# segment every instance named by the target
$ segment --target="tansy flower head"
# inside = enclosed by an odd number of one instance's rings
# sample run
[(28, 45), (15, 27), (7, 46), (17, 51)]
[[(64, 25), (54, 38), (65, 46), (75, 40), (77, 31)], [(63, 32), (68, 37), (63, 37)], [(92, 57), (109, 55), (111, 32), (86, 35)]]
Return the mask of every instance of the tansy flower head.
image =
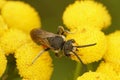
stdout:
[(19, 30), (15, 29), (9, 29), (5, 34), (1, 36), (0, 41), (0, 45), (3, 50), (4, 50), (6, 55), (8, 55), (10, 53), (14, 53), (16, 49), (23, 45), (24, 44), (29, 41), (29, 36), (27, 35), (23, 32)]
[(108, 76), (113, 80), (117, 80), (117, 73), (115, 69), (116, 66), (114, 64), (107, 62), (101, 62), (98, 68), (97, 67), (97, 72), (101, 72), (102, 74), (106, 74)]
[(31, 43), (26, 44), (21, 47), (20, 48), (16, 50), (15, 55), (17, 66), (17, 67), (19, 71), (19, 73), (21, 76), (22, 77), (26, 80), (26, 79), (31, 80), (50, 80), (51, 75), (53, 70), (52, 65), (53, 67), (52, 63), (52, 59), (50, 57), (48, 52), (44, 52), (35, 62), (36, 63), (31, 64), (33, 60), (38, 54), (41, 50), (42, 50), (44, 49), (40, 46), (35, 45), (37, 44), (31, 42)]
[[(77, 53), (81, 59), (84, 64), (85, 62), (85, 64), (100, 60), (103, 56), (106, 51), (106, 45), (107, 47), (106, 40), (104, 33), (99, 30), (98, 29), (85, 27), (85, 28), (78, 30), (77, 31), (67, 35), (67, 39), (74, 39), (78, 45), (83, 45), (92, 44), (96, 43), (96, 45), (83, 48), (79, 48), (78, 50), (79, 50)], [(73, 55), (71, 56), (73, 60), (77, 60), (78, 62), (78, 59)]]
[(8, 28), (3, 19), (1, 15), (0, 16), (0, 36), (3, 35), (4, 31), (5, 33)]
[(98, 72), (87, 72), (85, 73), (81, 76), (76, 79), (78, 80), (113, 80), (108, 77), (108, 76)]
[(67, 7), (63, 14), (63, 22), (68, 28), (72, 30), (75, 29), (79, 29), (79, 27), (83, 27), (81, 26), (88, 24), (86, 25), (91, 25), (87, 27), (93, 27), (97, 28), (101, 30), (103, 28), (107, 28), (111, 23), (111, 18), (105, 6), (104, 6), (100, 3), (94, 2), (96, 1), (87, 0), (85, 1), (74, 1), (76, 2), (72, 4)]
[(108, 35), (107, 36), (107, 41), (108, 45), (107, 52), (104, 57), (104, 58), (106, 61), (116, 63), (120, 65), (120, 47), (119, 49), (120, 45), (120, 31), (117, 31)]
[(7, 61), (3, 51), (0, 46), (0, 77), (1, 77), (5, 70), (6, 69)]
[(1, 13), (4, 19), (10, 28), (12, 27), (13, 28), (17, 28), (22, 30), (28, 33), (32, 30), (31, 29), (38, 27), (39, 27), (41, 26), (40, 19), (37, 12), (36, 12), (34, 8), (27, 4), (23, 2), (19, 1), (7, 1), (7, 2), (4, 6), (1, 11)]

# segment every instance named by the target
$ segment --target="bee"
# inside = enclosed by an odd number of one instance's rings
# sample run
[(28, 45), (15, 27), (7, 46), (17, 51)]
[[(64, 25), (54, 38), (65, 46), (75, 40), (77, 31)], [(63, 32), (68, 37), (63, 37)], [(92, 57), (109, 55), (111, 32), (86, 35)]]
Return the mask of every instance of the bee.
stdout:
[(56, 34), (51, 32), (46, 31), (39, 28), (32, 29), (30, 33), (30, 35), (33, 41), (39, 45), (42, 45), (45, 49), (39, 52), (39, 54), (33, 59), (32, 64), (39, 58), (41, 54), (42, 54), (46, 51), (51, 50), (54, 52), (55, 52), (56, 56), (60, 56), (61, 54), (69, 57), (71, 56), (71, 52), (72, 53), (78, 58), (81, 63), (82, 63), (81, 59), (80, 58), (77, 54), (76, 52), (78, 48), (80, 48), (92, 46), (96, 45), (96, 43), (92, 44), (83, 45), (79, 46), (75, 46), (75, 42), (76, 43), (74, 39), (66, 40), (65, 39), (66, 34), (71, 32), (67, 31), (69, 30), (65, 30), (61, 25), (60, 27), (59, 25), (58, 30)]

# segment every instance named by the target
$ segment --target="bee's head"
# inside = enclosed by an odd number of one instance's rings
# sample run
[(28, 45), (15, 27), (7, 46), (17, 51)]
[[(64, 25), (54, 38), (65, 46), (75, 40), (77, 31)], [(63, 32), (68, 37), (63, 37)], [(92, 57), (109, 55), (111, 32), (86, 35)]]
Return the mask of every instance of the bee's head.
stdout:
[(78, 58), (81, 63), (81, 60), (77, 53), (76, 54), (77, 48), (82, 48), (96, 45), (96, 43), (92, 44), (83, 45), (77, 46), (73, 45), (76, 43), (74, 39), (71, 39), (65, 42), (63, 47), (63, 51), (66, 56), (70, 56), (71, 54), (71, 52)]

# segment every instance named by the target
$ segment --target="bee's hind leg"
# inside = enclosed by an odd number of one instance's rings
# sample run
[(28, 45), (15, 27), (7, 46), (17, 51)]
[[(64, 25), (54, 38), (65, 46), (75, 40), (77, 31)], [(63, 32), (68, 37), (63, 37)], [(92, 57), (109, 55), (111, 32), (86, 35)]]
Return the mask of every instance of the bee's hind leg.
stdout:
[(49, 50), (49, 48), (43, 50), (42, 49), (34, 59), (33, 59), (31, 64), (35, 64), (34, 63), (44, 52)]

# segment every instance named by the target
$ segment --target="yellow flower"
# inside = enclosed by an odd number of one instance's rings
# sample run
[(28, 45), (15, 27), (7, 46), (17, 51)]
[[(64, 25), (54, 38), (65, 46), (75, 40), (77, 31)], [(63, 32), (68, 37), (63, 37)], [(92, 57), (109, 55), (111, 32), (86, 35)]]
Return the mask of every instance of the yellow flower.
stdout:
[(63, 22), (68, 28), (72, 30), (75, 29), (79, 29), (79, 27), (81, 27), (87, 24), (87, 25), (91, 25), (89, 27), (99, 28), (98, 29), (100, 30), (104, 28), (108, 28), (106, 27), (110, 26), (111, 22), (111, 18), (105, 6), (104, 6), (100, 3), (94, 2), (96, 1), (87, 0), (85, 1), (75, 1), (75, 3), (69, 5), (66, 9), (63, 14)]
[(9, 26), (7, 27), (20, 29), (28, 33), (32, 30), (30, 29), (36, 28), (41, 26), (40, 19), (38, 14), (33, 7), (30, 6), (30, 5), (20, 1), (8, 1), (4, 6), (1, 11), (1, 13), (4, 19), (8, 25)]
[(3, 19), (1, 15), (0, 16), (0, 36), (3, 35), (4, 31), (5, 33), (8, 28)]
[(6, 0), (0, 0), (0, 11), (1, 9), (6, 2)]
[(76, 79), (78, 80), (113, 80), (108, 77), (108, 76), (98, 72), (87, 72), (85, 73), (81, 76)]
[(31, 80), (50, 80), (51, 75), (53, 70), (52, 60), (51, 57), (50, 57), (48, 52), (44, 52), (35, 62), (36, 63), (31, 64), (33, 60), (40, 51), (44, 49), (40, 46), (38, 46), (34, 43), (30, 43), (23, 45), (23, 46), (16, 50), (15, 54), (16, 62), (17, 67), (19, 71), (19, 73), (21, 76), (22, 77), (26, 80), (26, 79)]
[[(96, 43), (96, 45), (83, 48), (79, 48), (79, 51), (77, 53), (81, 59), (84, 64), (90, 63), (93, 62), (100, 60), (103, 56), (105, 54), (107, 45), (106, 41), (106, 37), (105, 37), (104, 33), (99, 30), (98, 29), (85, 27), (85, 28), (79, 30), (75, 30), (77, 31), (67, 35), (67, 39), (74, 39), (78, 45), (83, 45), (92, 44)], [(76, 56), (72, 55), (71, 58), (74, 60), (78, 61), (78, 58), (77, 60)]]
[(107, 34), (107, 39), (108, 45), (107, 52), (104, 57), (104, 58), (106, 61), (116, 63), (120, 65), (120, 48), (119, 50), (120, 44), (120, 31), (115, 31), (117, 32), (112, 33), (108, 35)]
[(5, 70), (6, 69), (7, 61), (5, 56), (4, 53), (0, 47), (0, 77), (1, 77)]
[(0, 41), (0, 45), (3, 50), (4, 50), (6, 55), (11, 54), (9, 53), (14, 53), (17, 48), (18, 48), (22, 45), (29, 41), (29, 39), (30, 39), (28, 35), (27, 35), (23, 32), (19, 30), (15, 29), (9, 29), (5, 34), (1, 36)]
[(113, 80), (117, 80), (117, 73), (115, 69), (117, 67), (113, 64), (108, 62), (101, 62), (99, 66), (96, 71), (99, 72), (103, 73), (101, 74), (106, 74), (108, 76)]

